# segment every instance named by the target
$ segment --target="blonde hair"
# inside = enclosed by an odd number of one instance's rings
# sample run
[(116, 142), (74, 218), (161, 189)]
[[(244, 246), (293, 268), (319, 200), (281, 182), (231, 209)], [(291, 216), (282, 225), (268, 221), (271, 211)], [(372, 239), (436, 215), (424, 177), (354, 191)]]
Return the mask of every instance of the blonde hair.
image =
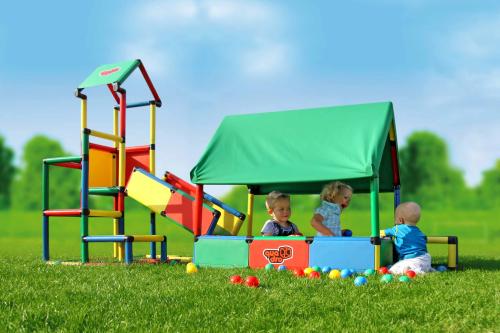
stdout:
[(289, 201), (290, 201), (290, 195), (277, 191), (272, 191), (267, 195), (265, 204), (267, 209), (274, 209), (276, 202), (281, 199), (285, 199)]
[(320, 195), (321, 200), (327, 201), (330, 202), (334, 202), (335, 199), (337, 195), (341, 194), (344, 190), (349, 190), (352, 194), (353, 190), (352, 187), (346, 184), (339, 181), (336, 181), (329, 183), (324, 186)]

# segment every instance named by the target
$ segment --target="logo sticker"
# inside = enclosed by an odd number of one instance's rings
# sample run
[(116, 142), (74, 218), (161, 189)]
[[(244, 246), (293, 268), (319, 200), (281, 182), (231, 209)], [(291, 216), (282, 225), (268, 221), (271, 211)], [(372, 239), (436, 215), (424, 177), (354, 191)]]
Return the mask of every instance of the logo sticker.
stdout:
[(263, 254), (267, 259), (269, 263), (277, 264), (281, 264), (282, 263), (286, 260), (293, 258), (293, 248), (289, 246), (281, 246), (277, 248), (279, 249), (267, 249), (263, 250)]
[(115, 67), (107, 70), (105, 70), (99, 73), (100, 76), (107, 76), (116, 72), (120, 71), (121, 68), (119, 67)]

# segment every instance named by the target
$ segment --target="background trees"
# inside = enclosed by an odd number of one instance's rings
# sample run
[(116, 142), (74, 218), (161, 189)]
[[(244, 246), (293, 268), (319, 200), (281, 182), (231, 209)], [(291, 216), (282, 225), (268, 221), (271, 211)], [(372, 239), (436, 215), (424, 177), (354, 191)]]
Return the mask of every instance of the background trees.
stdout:
[(13, 164), (14, 160), (14, 154), (13, 150), (6, 145), (4, 138), (0, 135), (0, 209), (4, 209), (9, 208), (10, 204), (11, 192), (11, 187), (15, 174), (15, 168)]

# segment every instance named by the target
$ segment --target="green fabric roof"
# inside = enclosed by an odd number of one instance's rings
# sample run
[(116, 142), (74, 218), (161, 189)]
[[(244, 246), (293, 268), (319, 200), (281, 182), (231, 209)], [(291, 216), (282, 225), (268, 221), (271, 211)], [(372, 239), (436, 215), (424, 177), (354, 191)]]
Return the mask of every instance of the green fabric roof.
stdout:
[(116, 82), (122, 84), (128, 77), (140, 64), (140, 60), (132, 60), (111, 64), (103, 65), (99, 67), (89, 76), (82, 82), (78, 88), (82, 89), (100, 85), (104, 85)]
[(390, 148), (389, 133), (390, 127), (394, 120), (393, 107), (391, 102), (378, 103), (254, 114), (227, 116), (223, 120), (202, 156), (191, 172), (191, 182), (198, 184), (241, 184), (251, 186), (256, 194), (264, 194), (274, 190), (295, 194), (319, 193), (325, 183), (335, 180), (342, 180), (353, 186), (355, 192), (369, 192), (372, 175), (380, 173), (380, 192), (393, 192), (392, 162)]

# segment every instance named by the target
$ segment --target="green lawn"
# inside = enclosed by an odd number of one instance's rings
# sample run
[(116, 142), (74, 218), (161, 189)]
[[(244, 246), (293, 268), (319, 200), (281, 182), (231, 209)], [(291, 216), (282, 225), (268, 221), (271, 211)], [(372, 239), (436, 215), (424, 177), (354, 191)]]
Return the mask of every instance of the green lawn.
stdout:
[[(195, 275), (186, 275), (184, 265), (134, 265), (78, 266), (46, 265), (41, 260), (41, 213), (0, 212), (0, 331), (121, 331), (125, 330), (140, 331), (331, 331), (335, 330), (356, 331), (500, 331), (500, 287), (500, 226), (497, 212), (425, 212), (420, 226), (427, 235), (458, 235), (462, 271), (431, 274), (415, 279), (409, 284), (394, 282), (386, 285), (379, 282), (379, 277), (370, 277), (367, 286), (355, 287), (352, 280), (330, 280), (323, 276), (321, 280), (298, 279), (287, 272), (254, 271), (249, 269), (202, 269)], [(79, 219), (51, 219), (51, 254), (54, 259), (79, 260)], [(159, 217), (158, 232), (168, 236), (169, 253), (192, 255), (192, 235)], [(342, 224), (358, 235), (368, 235), (369, 229), (369, 214), (346, 210)], [(127, 232), (143, 234), (148, 232), (148, 214), (130, 211), (127, 215)], [(227, 283), (231, 274), (256, 275), (261, 281), (261, 287), (254, 289)], [(91, 244), (91, 258), (109, 258), (112, 250), (109, 244)], [(110, 233), (111, 223), (106, 219), (91, 221), (91, 234)], [(308, 225), (309, 213), (294, 212), (293, 219), (306, 234), (314, 234)], [(433, 246), (430, 250), (436, 263), (445, 261), (446, 247)], [(390, 214), (381, 213), (381, 228), (392, 224)], [(140, 255), (148, 252), (148, 244), (135, 247), (134, 255)], [(255, 219), (256, 233), (266, 217), (258, 214)]]

